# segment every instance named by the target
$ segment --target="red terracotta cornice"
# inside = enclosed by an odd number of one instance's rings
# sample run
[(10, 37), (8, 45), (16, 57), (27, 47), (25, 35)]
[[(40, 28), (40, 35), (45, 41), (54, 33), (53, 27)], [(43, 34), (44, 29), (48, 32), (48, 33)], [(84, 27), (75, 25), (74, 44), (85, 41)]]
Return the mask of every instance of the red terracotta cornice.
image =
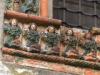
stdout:
[(6, 12), (5, 10), (5, 18), (15, 18), (24, 22), (24, 23), (27, 22), (34, 22), (45, 25), (55, 25), (60, 26), (62, 23), (62, 21), (57, 19), (51, 19), (44, 17), (36, 16), (28, 14), (18, 12), (14, 11), (7, 10)]

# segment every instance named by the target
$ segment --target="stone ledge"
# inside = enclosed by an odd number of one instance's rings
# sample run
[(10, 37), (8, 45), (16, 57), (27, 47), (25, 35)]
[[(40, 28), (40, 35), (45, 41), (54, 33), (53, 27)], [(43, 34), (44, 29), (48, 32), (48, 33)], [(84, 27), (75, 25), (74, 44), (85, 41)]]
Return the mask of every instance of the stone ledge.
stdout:
[(85, 60), (73, 59), (67, 58), (55, 56), (51, 55), (53, 56), (50, 55), (47, 55), (35, 53), (31, 53), (20, 50), (13, 49), (9, 48), (2, 48), (3, 53), (12, 55), (26, 58), (35, 59), (46, 61), (51, 62), (64, 64), (69, 65), (80, 67), (90, 68), (100, 70), (100, 63), (96, 62), (84, 61)]
[(26, 23), (29, 22), (35, 22), (35, 23), (43, 25), (47, 25), (52, 24), (56, 26), (60, 26), (62, 23), (62, 21), (57, 19), (51, 19), (44, 17), (36, 16), (28, 14), (18, 12), (14, 11), (12, 11), (9, 10), (5, 11), (5, 15), (4, 13), (5, 18), (15, 18), (25, 23), (26, 21)]

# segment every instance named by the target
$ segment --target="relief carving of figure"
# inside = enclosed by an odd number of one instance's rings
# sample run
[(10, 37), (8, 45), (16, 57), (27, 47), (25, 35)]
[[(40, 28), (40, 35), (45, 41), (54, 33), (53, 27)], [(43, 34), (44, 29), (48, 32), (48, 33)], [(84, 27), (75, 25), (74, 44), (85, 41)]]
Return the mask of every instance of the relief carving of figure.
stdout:
[(58, 45), (60, 41), (60, 37), (59, 39), (60, 35), (58, 33), (57, 35), (55, 28), (53, 26), (49, 26), (47, 30), (47, 33), (45, 33), (45, 43), (46, 45), (44, 51), (46, 51), (47, 54), (58, 53), (60, 52), (60, 47), (59, 49)]
[(92, 56), (94, 58), (96, 58), (97, 46), (97, 44), (91, 33), (92, 32), (89, 32), (85, 34), (85, 43), (83, 44), (83, 48), (85, 51), (83, 55), (84, 56), (88, 55), (88, 54), (92, 53), (91, 57)]
[(37, 30), (37, 25), (33, 23), (32, 24), (31, 26), (30, 24), (29, 30), (27, 34), (27, 46), (29, 47), (29, 51), (32, 52), (40, 52), (41, 50), (41, 48), (39, 44), (40, 36), (39, 32)]
[(21, 12), (26, 13), (33, 14), (37, 14), (39, 10), (39, 1), (37, 0), (25, 0), (22, 4), (20, 8)]
[(21, 44), (20, 40), (21, 30), (19, 26), (18, 27), (18, 23), (16, 19), (12, 19), (11, 22), (11, 24), (4, 27), (4, 33), (5, 31), (8, 35), (7, 39), (5, 41), (5, 45), (9, 47), (19, 47)]
[(73, 30), (70, 29), (68, 30), (67, 31), (63, 37), (63, 39), (62, 39), (64, 44), (65, 44), (64, 56), (65, 55), (67, 55), (71, 53), (78, 54), (77, 52), (79, 51), (76, 51), (78, 46), (78, 42), (79, 42), (77, 38), (74, 34)]

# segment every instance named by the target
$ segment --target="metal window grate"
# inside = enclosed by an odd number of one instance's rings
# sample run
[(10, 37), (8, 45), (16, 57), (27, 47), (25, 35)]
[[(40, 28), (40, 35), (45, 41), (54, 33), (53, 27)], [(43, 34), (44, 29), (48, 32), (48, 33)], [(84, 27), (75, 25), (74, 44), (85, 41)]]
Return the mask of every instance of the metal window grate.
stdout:
[[(53, 12), (53, 16), (54, 18), (63, 20), (65, 23), (73, 26), (83, 26), (81, 27), (89, 29), (94, 26), (99, 27), (100, 27), (100, 21), (99, 23), (100, 19), (100, 0), (53, 0), (54, 7), (52, 8), (54, 9)], [(56, 4), (58, 3), (59, 5), (55, 5), (56, 2)]]

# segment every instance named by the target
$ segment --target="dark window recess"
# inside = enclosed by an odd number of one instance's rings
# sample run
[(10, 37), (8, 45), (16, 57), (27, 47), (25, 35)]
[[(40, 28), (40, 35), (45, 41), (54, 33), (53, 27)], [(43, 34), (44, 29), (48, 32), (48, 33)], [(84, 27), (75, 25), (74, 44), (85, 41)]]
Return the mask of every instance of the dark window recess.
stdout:
[(100, 27), (100, 18), (97, 18), (97, 27)]
[(90, 29), (92, 27), (97, 26), (95, 27), (100, 27), (100, 0), (53, 0), (53, 17), (57, 19), (63, 20), (66, 24), (73, 26), (78, 26), (86, 29)]
[(66, 18), (65, 16), (66, 20), (65, 20), (69, 25), (78, 26), (79, 24), (79, 14), (77, 13), (66, 11)]
[(63, 7), (63, 1), (65, 0), (54, 0), (53, 5), (59, 7)]
[(85, 14), (90, 15), (94, 15), (95, 14), (94, 3), (95, 2), (90, 2), (82, 0), (81, 3), (81, 11)]
[(58, 9), (59, 8), (54, 8), (53, 14), (54, 13), (55, 14), (54, 18), (57, 19), (63, 20), (63, 16), (64, 10), (60, 8)]
[(65, 8), (71, 11), (79, 11), (79, 0), (65, 0)]
[(81, 23), (83, 27), (83, 28), (87, 28), (87, 29), (91, 28), (95, 26), (95, 20), (94, 16), (81, 15)]
[(100, 16), (100, 4), (97, 4), (97, 14), (99, 18)]

